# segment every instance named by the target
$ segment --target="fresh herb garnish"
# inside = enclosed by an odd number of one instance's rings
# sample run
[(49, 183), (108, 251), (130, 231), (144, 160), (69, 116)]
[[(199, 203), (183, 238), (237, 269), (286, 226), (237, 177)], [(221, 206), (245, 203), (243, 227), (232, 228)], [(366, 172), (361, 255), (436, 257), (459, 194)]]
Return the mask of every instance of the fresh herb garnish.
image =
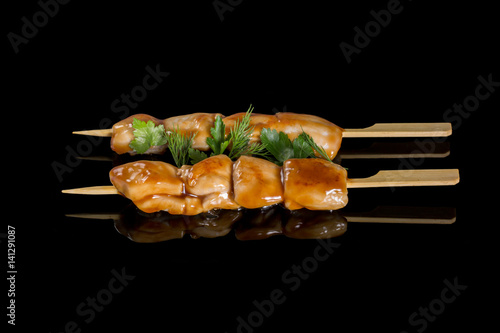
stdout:
[(320, 156), (329, 161), (330, 162), (332, 162), (332, 160), (331, 160), (326, 152), (323, 147), (317, 145), (314, 141), (311, 136), (303, 131), (299, 136), (300, 137), (302, 136), (306, 143), (313, 149), (320, 154)]
[[(210, 131), (212, 136), (207, 138), (206, 141), (212, 151), (211, 156), (223, 154), (229, 146), (230, 147), (228, 155), (229, 159), (236, 159), (242, 155), (266, 155), (264, 143), (250, 143), (250, 139), (253, 132), (254, 126), (250, 127), (250, 122), (251, 114), (253, 110), (253, 106), (250, 106), (246, 113), (241, 119), (237, 119), (229, 134), (225, 135), (226, 130), (225, 125), (220, 116), (216, 117), (214, 124)], [(204, 153), (194, 150), (193, 149), (190, 153), (192, 161), (199, 161), (209, 156)]]
[(294, 150), (292, 142), (284, 132), (280, 132), (278, 133), (275, 129), (263, 128), (261, 132), (261, 140), (267, 149), (274, 158), (268, 157), (268, 159), (277, 164), (280, 165), (286, 160), (294, 157)]
[(138, 119), (134, 118), (132, 126), (135, 129), (133, 133), (134, 135), (134, 140), (131, 141), (129, 145), (136, 153), (140, 154), (144, 154), (150, 147), (155, 146), (160, 146), (166, 144), (167, 142), (164, 126), (162, 125), (155, 126), (154, 122), (150, 120), (147, 123)]
[(191, 160), (191, 164), (193, 164), (193, 165), (207, 158), (208, 158), (208, 156), (207, 154), (203, 152), (198, 150), (199, 149), (190, 148), (188, 153)]
[(168, 144), (169, 149), (172, 154), (175, 163), (179, 168), (183, 165), (188, 164), (189, 160), (189, 153), (191, 149), (193, 140), (195, 133), (189, 134), (182, 134), (178, 127), (174, 127), (173, 129), (169, 131), (166, 135), (166, 139)]
[(228, 155), (230, 159), (236, 159), (242, 155), (251, 155), (255, 154), (259, 155), (264, 154), (265, 150), (265, 144), (259, 143), (254, 143), (250, 144), (250, 139), (254, 129), (254, 126), (250, 127), (250, 122), (251, 114), (254, 108), (251, 104), (243, 118), (236, 120), (235, 125), (231, 129), (229, 134), (226, 140), (230, 141), (231, 146), (230, 151)]
[(216, 116), (215, 120), (214, 125), (210, 130), (212, 137), (207, 137), (206, 142), (212, 150), (211, 156), (216, 155), (223, 154), (229, 144), (229, 140), (226, 139), (225, 132), (225, 125), (222, 120), (220, 116)]
[(291, 158), (302, 158), (315, 157), (314, 151), (316, 150), (323, 158), (331, 162), (331, 161), (323, 148), (317, 145), (309, 135), (303, 131), (299, 136), (292, 141), (289, 138), (284, 132), (278, 132), (274, 129), (264, 128), (261, 132), (261, 141), (264, 143), (266, 148), (273, 157), (266, 157), (271, 161), (279, 165), (281, 165), (287, 160)]
[[(274, 129), (263, 128), (260, 135), (261, 143), (249, 143), (255, 126), (250, 127), (250, 118), (254, 107), (250, 106), (244, 116), (236, 121), (227, 136), (225, 132), (225, 125), (220, 116), (216, 117), (214, 125), (210, 130), (211, 136), (205, 140), (212, 151), (210, 156), (224, 154), (229, 147), (228, 157), (233, 160), (243, 155), (257, 155), (265, 158), (279, 165), (291, 158), (302, 158), (315, 157), (315, 151), (323, 158), (331, 162), (330, 158), (324, 149), (316, 144), (310, 135), (303, 131), (299, 136), (292, 141), (284, 132), (278, 132)], [(172, 154), (175, 164), (179, 167), (188, 163), (195, 164), (207, 158), (207, 153), (192, 148), (193, 139), (196, 133), (189, 134), (181, 133), (180, 128), (174, 128), (166, 133), (163, 125), (156, 126), (151, 120), (145, 122), (134, 118), (132, 126), (134, 130), (134, 139), (129, 145), (137, 154), (143, 154), (153, 146), (167, 145)]]

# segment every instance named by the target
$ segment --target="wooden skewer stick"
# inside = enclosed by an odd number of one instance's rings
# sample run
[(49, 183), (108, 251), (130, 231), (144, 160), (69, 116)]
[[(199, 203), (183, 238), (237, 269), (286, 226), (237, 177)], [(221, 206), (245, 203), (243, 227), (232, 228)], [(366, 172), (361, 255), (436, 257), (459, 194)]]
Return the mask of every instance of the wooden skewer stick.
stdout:
[[(452, 128), (450, 123), (379, 123), (369, 127), (358, 129), (345, 129), (343, 133), (343, 137), (352, 138), (364, 138), (387, 137), (443, 137), (450, 136), (452, 132)], [(112, 128), (110, 129), (102, 129), (78, 131), (71, 132), (74, 134), (107, 137), (111, 137), (113, 132)]]
[[(459, 182), (459, 173), (458, 169), (426, 169), (422, 170), (384, 170), (379, 172), (371, 177), (363, 178), (347, 179), (347, 188), (367, 188), (390, 187), (413, 186), (435, 186), (454, 185)], [(113, 185), (108, 186), (96, 186), (63, 190), (62, 193), (71, 194), (98, 195), (119, 194), (118, 190)]]
[(109, 129), (99, 129), (91, 130), (77, 131), (73, 131), (72, 134), (83, 135), (94, 136), (107, 137), (111, 137), (113, 132), (113, 129), (111, 128)]
[(107, 185), (109, 186), (95, 186), (79, 188), (70, 189), (62, 190), (62, 193), (69, 194), (73, 194), (94, 195), (100, 195), (119, 194), (118, 190), (113, 186), (111, 185)]
[(435, 186), (454, 185), (459, 182), (459, 173), (458, 169), (424, 169), (420, 170), (383, 170), (370, 177), (364, 178), (347, 179), (347, 188), (367, 188), (390, 187), (415, 186)]

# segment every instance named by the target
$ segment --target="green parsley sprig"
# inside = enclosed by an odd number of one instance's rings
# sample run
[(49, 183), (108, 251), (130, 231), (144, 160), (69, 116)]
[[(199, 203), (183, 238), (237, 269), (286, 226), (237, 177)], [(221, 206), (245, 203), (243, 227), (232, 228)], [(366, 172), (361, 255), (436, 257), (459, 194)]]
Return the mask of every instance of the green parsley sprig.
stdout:
[(147, 150), (153, 146), (160, 146), (166, 144), (167, 140), (165, 130), (163, 125), (155, 126), (154, 122), (150, 120), (147, 123), (138, 119), (134, 118), (132, 123), (134, 138), (129, 145), (136, 153), (140, 154), (144, 154)]
[(189, 154), (195, 134), (190, 134), (190, 135), (181, 133), (178, 127), (175, 127), (167, 132), (162, 124), (156, 126), (153, 121), (149, 120), (147, 122), (134, 118), (132, 123), (134, 138), (129, 145), (137, 154), (145, 154), (152, 146), (159, 146), (167, 144), (169, 149), (172, 154), (175, 164), (179, 167), (189, 162)]
[(314, 151), (316, 151), (325, 159), (331, 162), (331, 161), (324, 149), (316, 144), (312, 138), (312, 137), (303, 131), (299, 136), (292, 141), (290, 139), (285, 133), (280, 131), (279, 133), (274, 129), (264, 128), (261, 132), (261, 141), (272, 156), (266, 157), (272, 162), (281, 166), (287, 160), (293, 158), (302, 158), (315, 157)]
[[(210, 130), (211, 136), (205, 140), (212, 151), (211, 156), (223, 154), (229, 148), (228, 157), (233, 160), (243, 155), (260, 155), (264, 156), (267, 155), (264, 143), (249, 143), (255, 126), (250, 127), (250, 120), (251, 114), (254, 108), (251, 104), (249, 108), (241, 119), (237, 119), (234, 125), (230, 130), (228, 135), (225, 134), (226, 130), (225, 125), (220, 116), (217, 116), (215, 120), (214, 125)], [(193, 164), (198, 162), (208, 157), (206, 153), (190, 148), (189, 155)]]

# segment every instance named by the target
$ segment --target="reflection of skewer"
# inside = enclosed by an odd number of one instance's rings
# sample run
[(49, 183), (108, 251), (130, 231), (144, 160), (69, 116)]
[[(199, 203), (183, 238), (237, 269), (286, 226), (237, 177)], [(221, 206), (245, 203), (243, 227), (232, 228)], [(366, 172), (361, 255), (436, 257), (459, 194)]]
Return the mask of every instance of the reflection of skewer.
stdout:
[(442, 158), (447, 157), (450, 153), (450, 146), (448, 142), (433, 143), (432, 147), (424, 150), (414, 142), (375, 142), (370, 147), (362, 149), (342, 149), (339, 151), (339, 155), (342, 160), (347, 159), (365, 159), (400, 158)]
[[(456, 212), (455, 208), (447, 207), (418, 207), (396, 206), (380, 206), (368, 212), (345, 212), (341, 210), (337, 211), (349, 222), (364, 223), (378, 223), (401, 224), (453, 224), (456, 220)], [(116, 220), (121, 218), (123, 214), (117, 213), (76, 213), (74, 214), (67, 214), (64, 216), (69, 217), (87, 219)], [(168, 214), (167, 211), (161, 214)]]
[[(383, 170), (372, 176), (364, 178), (347, 179), (347, 188), (367, 188), (390, 187), (419, 186), (437, 186), (454, 185), (459, 182), (459, 174), (458, 169), (422, 169), (418, 170)], [(119, 194), (118, 190), (112, 185), (104, 186), (94, 186), (62, 190), (62, 193), (71, 194), (98, 195)]]
[[(450, 146), (448, 142), (444, 142), (434, 143), (432, 147), (424, 150), (414, 142), (374, 142), (371, 146), (359, 149), (341, 149), (337, 155), (341, 160), (350, 159), (379, 159), (402, 158), (443, 158), (449, 156), (450, 152)], [(109, 162), (113, 161), (112, 156), (77, 156), (77, 158), (84, 160), (101, 161), (105, 161)]]
[(278, 235), (284, 235), (290, 238), (309, 239), (331, 238), (339, 236), (347, 231), (347, 222), (434, 224), (449, 224), (455, 222), (455, 210), (451, 208), (413, 207), (377, 207), (374, 211), (357, 213), (337, 211), (310, 211), (305, 209), (289, 212), (279, 206), (275, 205), (264, 209), (242, 210), (219, 210), (194, 216), (184, 216), (172, 215), (165, 212), (150, 214), (144, 214), (131, 206), (123, 213), (103, 213), (67, 214), (68, 217), (95, 219), (110, 219), (114, 220), (116, 230), (121, 234), (136, 242), (145, 242), (149, 243), (181, 238), (188, 234), (193, 238), (213, 238), (227, 235), (231, 230), (235, 230), (235, 237), (239, 240), (252, 240), (263, 239)]

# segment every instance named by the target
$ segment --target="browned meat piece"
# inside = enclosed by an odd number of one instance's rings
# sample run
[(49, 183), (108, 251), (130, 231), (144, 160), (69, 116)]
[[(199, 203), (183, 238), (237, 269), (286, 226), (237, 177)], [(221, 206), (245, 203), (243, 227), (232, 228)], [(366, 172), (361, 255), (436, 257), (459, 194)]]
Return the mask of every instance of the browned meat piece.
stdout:
[[(254, 128), (250, 142), (260, 142), (260, 135), (263, 128), (268, 128), (283, 132), (293, 141), (297, 137), (304, 131), (310, 135), (319, 146), (323, 147), (331, 159), (335, 157), (341, 145), (343, 129), (324, 119), (313, 115), (284, 112), (273, 115), (256, 114), (252, 113), (250, 122), (250, 126)], [(238, 113), (222, 119), (226, 126), (226, 134), (229, 134), (230, 129), (234, 126), (237, 120), (241, 120), (246, 113)]]
[[(136, 114), (125, 119), (113, 125), (113, 131), (111, 139), (111, 149), (118, 154), (122, 154), (127, 153), (134, 154), (134, 150), (128, 146), (134, 139), (134, 129), (132, 126), (134, 118), (146, 122), (150, 120), (157, 125), (162, 124), (162, 121), (154, 117), (150, 116), (146, 114)], [(145, 154), (163, 154), (167, 147), (168, 146), (165, 145), (161, 146), (155, 146), (150, 148)]]
[[(260, 142), (260, 136), (262, 128), (274, 128), (272, 127), (277, 121), (276, 115), (268, 115), (264, 114), (252, 113), (250, 119), (250, 127), (254, 127), (251, 137), (250, 142)], [(226, 127), (225, 126), (227, 136), (230, 132), (231, 128), (235, 126), (236, 122), (241, 120), (245, 115), (247, 113), (236, 113), (236, 114), (226, 117), (222, 119)]]
[(347, 195), (347, 171), (339, 165), (332, 163), (322, 159), (290, 159), (284, 162), (283, 168), (284, 203), (286, 208), (293, 210), (304, 208), (312, 210), (336, 210), (345, 206), (348, 200)]
[(243, 156), (235, 164), (225, 155), (217, 155), (208, 158), (192, 166), (184, 166), (179, 169), (167, 163), (155, 161), (141, 161), (128, 163), (114, 168), (110, 172), (110, 180), (121, 194), (132, 200), (137, 207), (145, 212), (167, 211), (172, 214), (194, 215), (214, 209), (258, 208), (272, 205), (283, 201), (286, 208), (290, 210), (305, 208), (312, 210), (337, 210), (347, 205), (347, 174), (345, 168), (322, 159), (292, 159), (285, 161), (283, 168), (261, 159)]
[(187, 135), (196, 134), (193, 140), (193, 148), (205, 151), (210, 149), (206, 142), (206, 138), (211, 136), (210, 130), (214, 125), (216, 116), (225, 117), (221, 114), (217, 113), (195, 113), (191, 114), (166, 118), (163, 122), (165, 130), (170, 131), (178, 128), (180, 132)]
[(233, 180), (235, 197), (235, 201), (245, 208), (258, 208), (283, 202), (283, 192), (281, 180), (281, 167), (269, 161), (263, 159), (245, 156), (241, 156), (234, 164), (233, 173)]
[[(154, 117), (143, 114), (132, 115), (114, 125), (111, 141), (111, 149), (120, 154), (135, 152), (129, 147), (130, 142), (134, 139), (132, 123), (134, 118), (146, 121), (151, 120), (157, 125), (163, 124), (166, 131), (179, 129), (181, 133), (196, 134), (193, 140), (193, 148), (204, 150), (210, 150), (206, 142), (206, 138), (211, 136), (210, 129), (214, 126), (215, 118), (220, 115), (226, 127), (226, 135), (230, 133), (231, 128), (235, 126), (236, 122), (244, 117), (245, 113), (239, 113), (226, 117), (218, 113), (196, 113), (192, 114), (168, 118), (162, 121)], [(335, 157), (341, 145), (343, 129), (324, 119), (313, 115), (305, 114), (298, 114), (285, 112), (271, 115), (252, 113), (249, 126), (254, 127), (250, 142), (260, 142), (260, 136), (262, 128), (269, 128), (284, 132), (293, 140), (303, 131), (309, 134), (319, 146), (323, 147), (331, 159)], [(146, 154), (159, 154), (165, 151), (167, 145), (150, 147)]]
[(235, 209), (241, 207), (234, 200), (232, 181), (232, 174), (233, 162), (225, 155), (217, 155), (206, 159), (192, 166), (183, 166), (180, 170), (180, 174), (185, 184), (185, 191), (186, 195), (199, 197), (202, 203), (203, 211), (207, 211), (215, 208), (230, 209)]
[(341, 145), (343, 129), (328, 121), (317, 116), (306, 114), (284, 113), (277, 113), (276, 116), (278, 120), (272, 128), (285, 133), (292, 141), (304, 131), (309, 134), (319, 146), (324, 148), (331, 160), (336, 156)]
[(153, 212), (162, 210), (166, 210), (173, 214), (189, 214), (193, 215), (202, 212), (201, 202), (198, 197), (188, 198), (184, 198), (184, 184), (181, 178), (177, 175), (178, 171), (176, 167), (164, 162), (150, 161), (139, 161), (125, 164), (114, 168), (110, 171), (110, 179), (113, 184), (121, 194), (133, 201), (138, 208), (145, 212)]
[(178, 168), (167, 163), (155, 161), (138, 161), (121, 165), (114, 168), (110, 171), (110, 179), (119, 192), (131, 200), (135, 201), (151, 195), (170, 195), (179, 196), (183, 194), (183, 181), (177, 176)]

